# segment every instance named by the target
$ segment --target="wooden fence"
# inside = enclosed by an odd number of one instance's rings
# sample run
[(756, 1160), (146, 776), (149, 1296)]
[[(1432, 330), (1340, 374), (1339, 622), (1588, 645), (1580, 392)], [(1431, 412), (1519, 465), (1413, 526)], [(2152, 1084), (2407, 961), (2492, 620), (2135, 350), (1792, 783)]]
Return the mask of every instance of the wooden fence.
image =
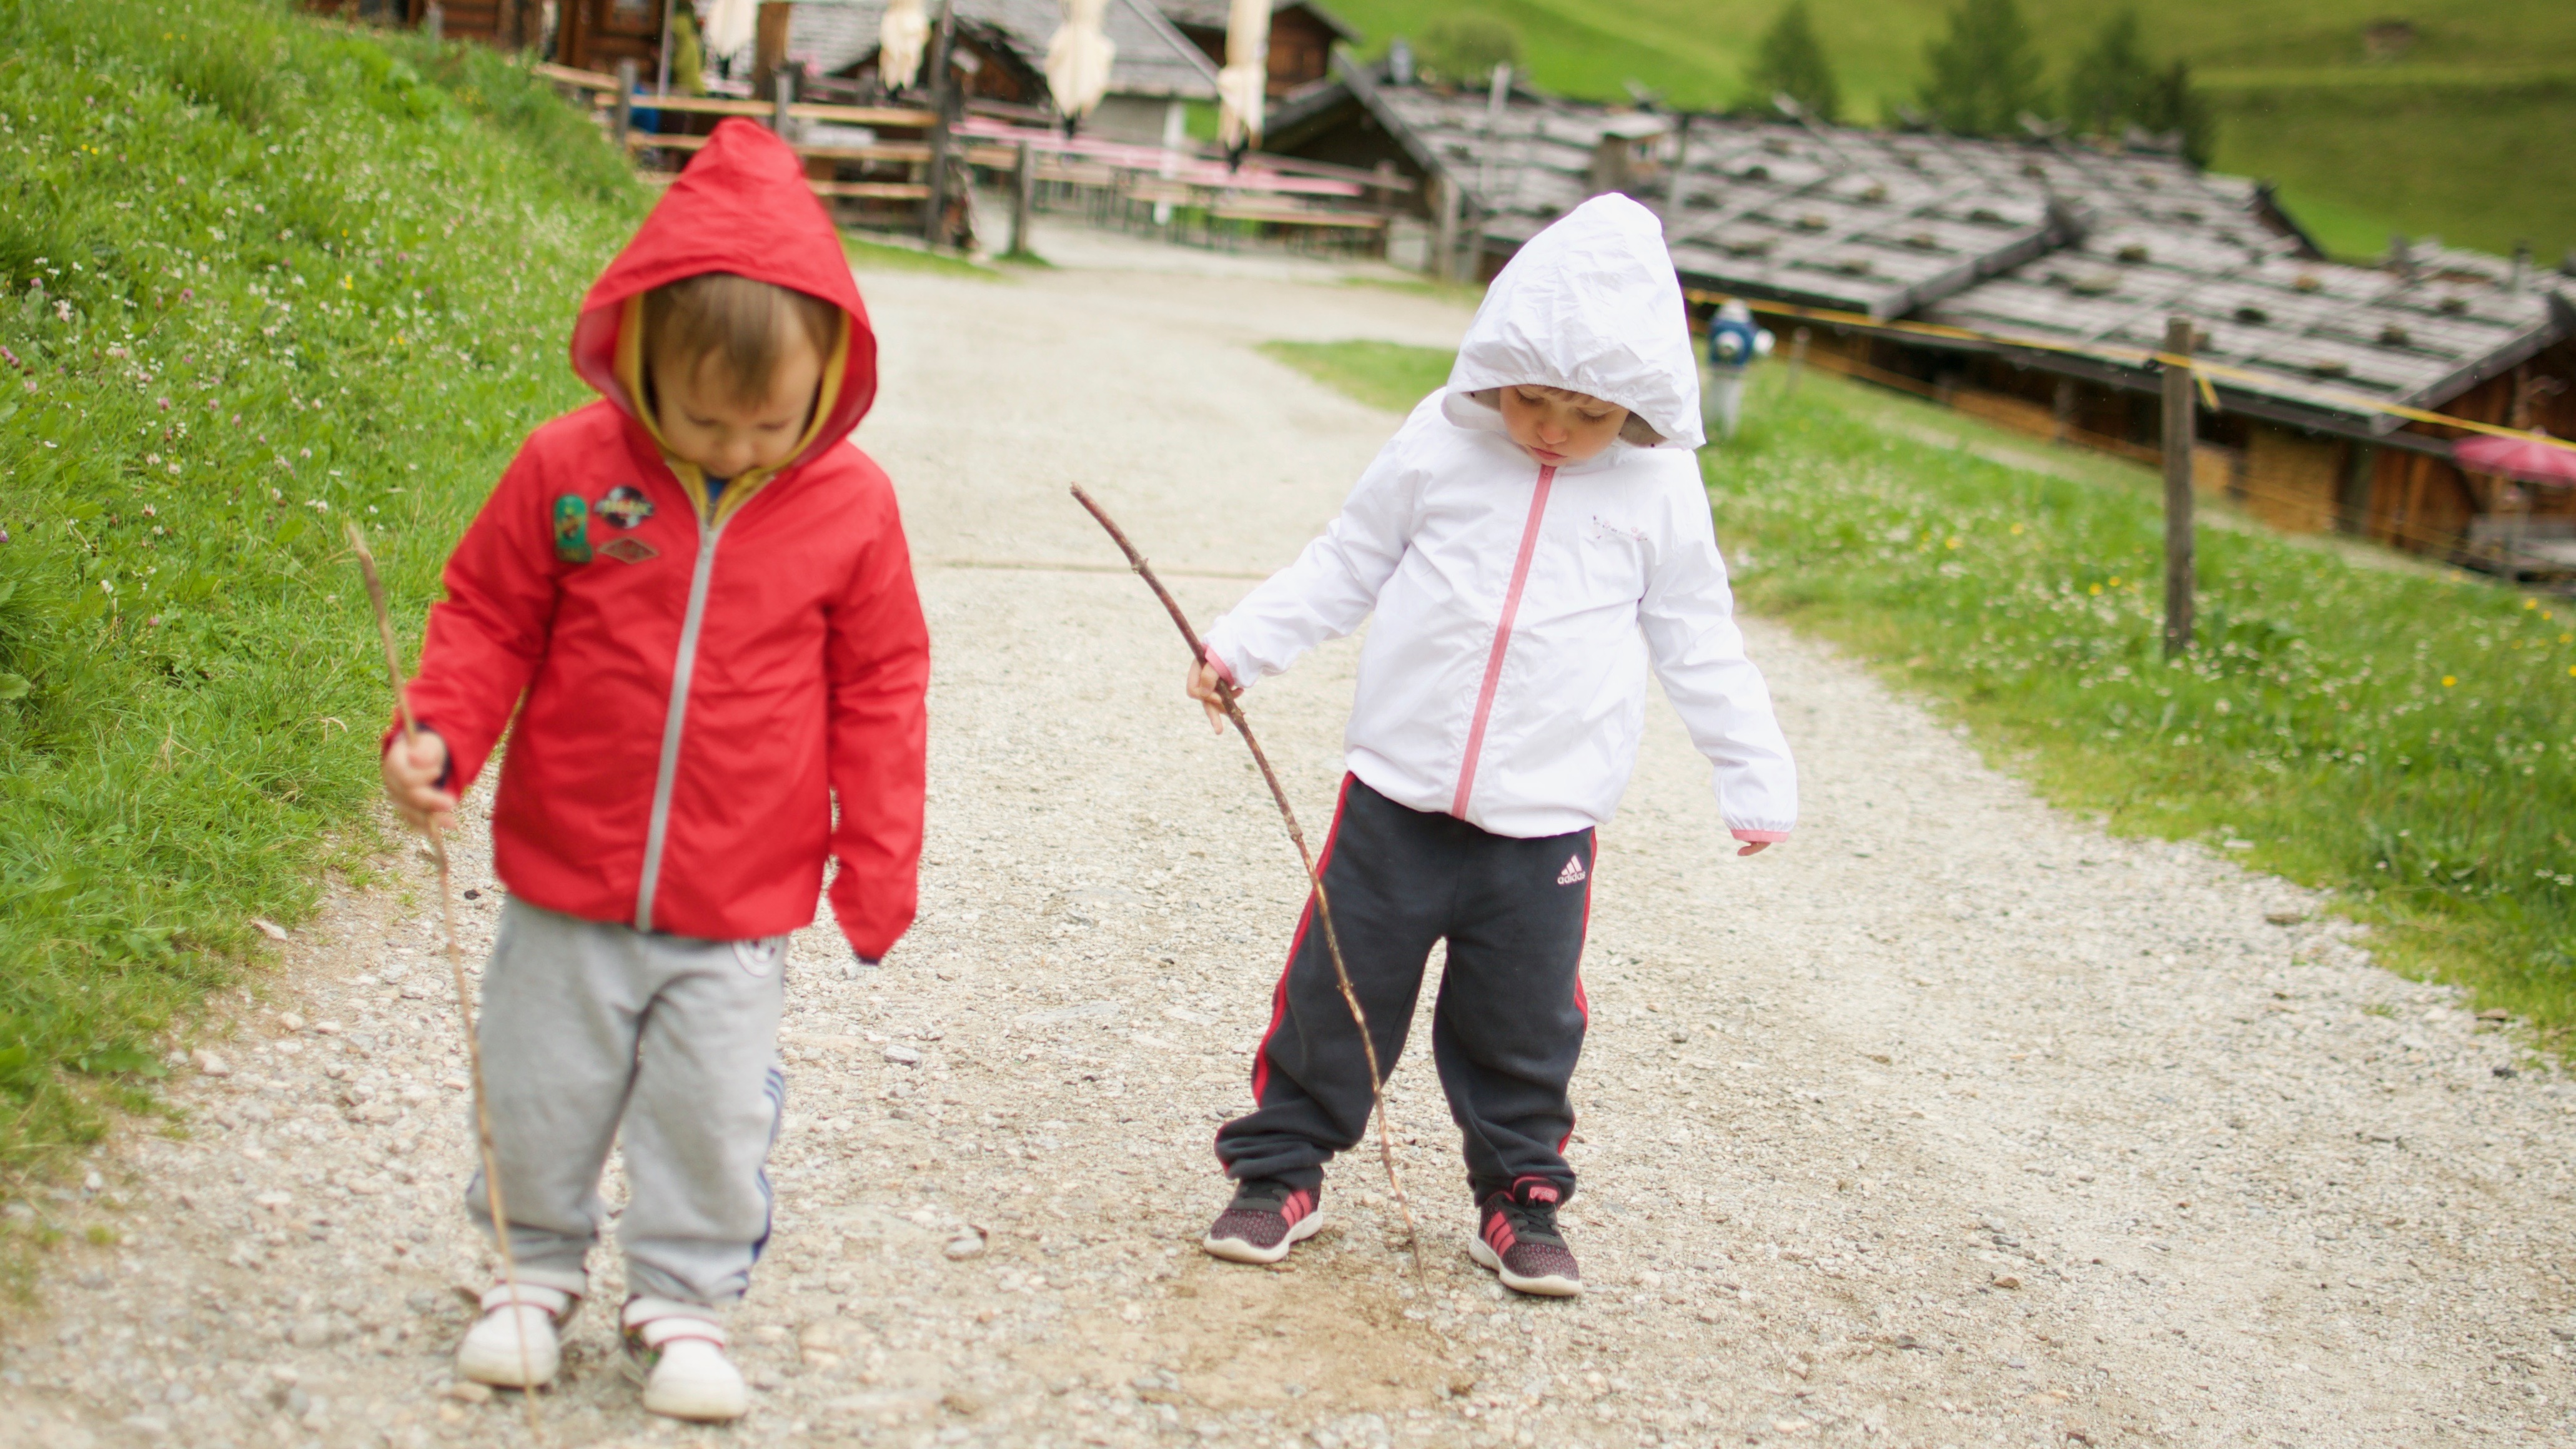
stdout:
[[(637, 94), (634, 74), (614, 75), (541, 63), (534, 74), (589, 95), (589, 104), (612, 135), (619, 135), (649, 181), (667, 183), (707, 136), (637, 127), (638, 113), (751, 117), (792, 138), (800, 122), (896, 131), (918, 139), (789, 141), (808, 167), (809, 183), (818, 196), (864, 203), (917, 203), (920, 227), (938, 237), (945, 222), (929, 215), (942, 169), (955, 166), (1007, 178), (1013, 199), (1010, 251), (1025, 251), (1031, 212), (1045, 202), (1079, 208), (1100, 224), (1152, 230), (1176, 240), (1219, 244), (1255, 231), (1382, 251), (1394, 204), (1415, 183), (1389, 168), (1371, 171), (1257, 153), (1237, 164), (1187, 151), (1094, 139), (975, 113), (945, 125), (932, 109), (797, 102), (788, 77), (773, 100)], [(848, 219), (913, 222), (901, 213), (876, 210)], [(902, 167), (903, 180), (866, 174), (880, 168)]]

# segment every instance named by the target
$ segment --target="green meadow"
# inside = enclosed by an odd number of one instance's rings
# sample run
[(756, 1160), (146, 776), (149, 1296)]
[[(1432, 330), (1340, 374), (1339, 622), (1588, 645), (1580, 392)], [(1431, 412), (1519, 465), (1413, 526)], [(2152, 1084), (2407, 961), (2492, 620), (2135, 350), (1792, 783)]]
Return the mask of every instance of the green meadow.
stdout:
[(242, 983), (268, 944), (255, 921), (295, 921), (316, 902), (328, 869), (360, 872), (377, 843), (367, 810), (389, 695), (367, 608), (341, 539), (344, 519), (372, 534), (404, 631), (414, 633), (447, 547), (528, 430), (584, 396), (561, 359), (574, 305), (646, 201), (597, 130), (505, 59), (477, 48), (344, 32), (259, 0), (0, 0), (0, 548), (0, 961), (0, 1188), (95, 1141), (114, 1105), (145, 1107), (170, 1032), (213, 991)]

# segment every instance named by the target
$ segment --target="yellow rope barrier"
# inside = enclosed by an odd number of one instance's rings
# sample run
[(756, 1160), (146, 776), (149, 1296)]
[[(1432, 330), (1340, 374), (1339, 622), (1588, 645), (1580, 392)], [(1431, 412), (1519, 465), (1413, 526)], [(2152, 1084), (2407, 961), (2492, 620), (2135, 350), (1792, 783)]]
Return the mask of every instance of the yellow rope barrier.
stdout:
[[(2277, 375), (2151, 350), (2076, 345), (2051, 340), (1917, 322), (1879, 320), (1864, 315), (1740, 297), (1697, 289), (1684, 289), (1687, 300), (1712, 304), (1738, 299), (1755, 311), (1827, 323), (1953, 341), (1971, 341), (2109, 360), (2128, 360), (2138, 365), (2181, 366), (2192, 371), (2205, 401), (2214, 411), (2219, 407), (2211, 379), (2276, 380)], [(2354, 393), (2302, 385), (2308, 397), (2398, 418), (2576, 451), (2576, 440), (2385, 402)]]

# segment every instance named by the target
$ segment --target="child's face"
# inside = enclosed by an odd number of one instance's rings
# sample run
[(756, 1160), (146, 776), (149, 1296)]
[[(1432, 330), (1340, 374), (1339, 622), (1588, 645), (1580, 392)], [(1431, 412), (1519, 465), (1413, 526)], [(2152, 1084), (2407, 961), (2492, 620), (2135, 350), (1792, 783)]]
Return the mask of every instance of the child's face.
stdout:
[(771, 374), (765, 397), (743, 400), (720, 358), (711, 354), (688, 360), (654, 360), (653, 367), (656, 419), (662, 439), (672, 454), (716, 478), (731, 479), (753, 469), (772, 468), (787, 461), (808, 428), (824, 364), (822, 356), (800, 332), (789, 328), (781, 337), (782, 352)]
[(1611, 445), (1627, 421), (1628, 410), (1589, 395), (1539, 385), (1514, 385), (1500, 390), (1501, 411), (1511, 440), (1542, 466), (1552, 467), (1583, 462), (1596, 457)]

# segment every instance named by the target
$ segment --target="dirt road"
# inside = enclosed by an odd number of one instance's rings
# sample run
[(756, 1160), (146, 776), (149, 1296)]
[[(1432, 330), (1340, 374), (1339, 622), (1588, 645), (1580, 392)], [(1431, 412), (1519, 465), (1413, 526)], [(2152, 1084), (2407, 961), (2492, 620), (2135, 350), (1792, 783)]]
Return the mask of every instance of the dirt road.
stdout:
[[(1273, 336), (1451, 342), (1464, 315), (1400, 292), (1273, 279), (1068, 270), (998, 285), (897, 274), (862, 278), (886, 342), (884, 398), (860, 437), (900, 482), (937, 644), (931, 831), (921, 925), (882, 972), (858, 973), (828, 929), (796, 941), (785, 1043), (791, 1116), (775, 1159), (777, 1235), (737, 1327), (758, 1407), (734, 1430), (679, 1429), (639, 1413), (604, 1311), (578, 1318), (566, 1386), (546, 1400), (555, 1444), (1438, 1445), (1528, 1444), (2279, 1445), (2576, 1444), (2570, 1279), (2576, 1091), (2435, 992), (2375, 970), (2292, 891), (2196, 850), (2122, 841), (2039, 805), (1944, 728), (1828, 651), (1756, 622), (1808, 792), (1798, 838), (1752, 862), (1732, 858), (1698, 761), (1660, 703), (1626, 807), (1603, 836), (1569, 1233), (1594, 1291), (1575, 1303), (1509, 1299), (1463, 1256), (1469, 1213), (1438, 1089), (1418, 1053), (1399, 1069), (1391, 1107), (1428, 1237), (1429, 1290), (1413, 1287), (1374, 1161), (1338, 1165), (1325, 1196), (1333, 1225), (1278, 1270), (1217, 1265), (1192, 1244), (1225, 1195), (1206, 1147), (1216, 1121), (1238, 1109), (1301, 882), (1242, 752), (1181, 703), (1171, 629), (1063, 491), (1082, 480), (1119, 514), (1203, 619), (1295, 553), (1392, 425), (1249, 351)], [(361, 1446), (524, 1442), (515, 1402), (452, 1396), (447, 1362), (478, 1267), (456, 1204), (470, 1156), (426, 865), (409, 857), (296, 933), (267, 992), (173, 1078), (185, 1135), (135, 1130), (98, 1158), (93, 1188), (34, 1206), (74, 1233), (0, 1347), (0, 1445)], [(1314, 831), (1327, 818), (1356, 649), (1340, 645), (1257, 691), (1253, 710)], [(478, 945), (498, 896), (475, 841), (465, 862)]]

